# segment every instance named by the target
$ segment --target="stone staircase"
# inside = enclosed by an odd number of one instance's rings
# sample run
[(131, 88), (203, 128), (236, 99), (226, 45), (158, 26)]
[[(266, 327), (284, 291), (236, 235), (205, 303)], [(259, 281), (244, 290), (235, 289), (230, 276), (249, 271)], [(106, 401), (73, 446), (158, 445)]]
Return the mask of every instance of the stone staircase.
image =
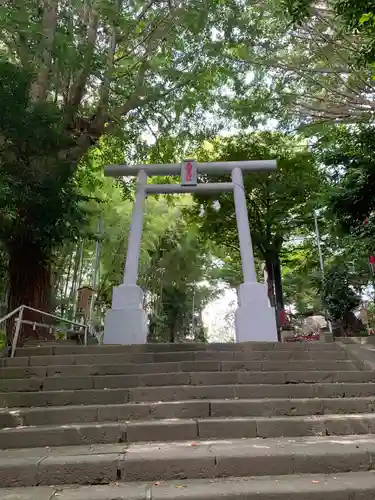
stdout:
[(14, 359), (0, 359), (0, 500), (217, 500), (367, 500), (375, 498), (375, 427), (375, 372), (363, 369), (364, 364), (347, 347), (334, 344), (292, 344), (251, 343), (247, 344), (163, 344), (139, 346), (79, 346), (63, 345), (19, 348)]

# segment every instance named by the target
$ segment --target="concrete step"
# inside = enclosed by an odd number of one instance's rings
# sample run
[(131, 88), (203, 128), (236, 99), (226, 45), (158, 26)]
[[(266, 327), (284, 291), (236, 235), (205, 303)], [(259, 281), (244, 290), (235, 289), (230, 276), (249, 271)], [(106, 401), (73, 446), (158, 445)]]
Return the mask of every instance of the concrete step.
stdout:
[(100, 345), (82, 346), (78, 345), (54, 344), (45, 345), (43, 343), (37, 346), (28, 346), (16, 349), (16, 357), (30, 356), (51, 355), (78, 354), (96, 354), (100, 353), (104, 354), (117, 353), (155, 353), (201, 351), (308, 351), (336, 351), (342, 348), (334, 343), (323, 344), (319, 343), (298, 343), (284, 344), (276, 342), (248, 342), (246, 343), (165, 343), (138, 345)]
[(299, 371), (283, 372), (279, 371), (255, 372), (240, 371), (220, 372), (179, 372), (127, 375), (108, 375), (100, 376), (64, 377), (60, 376), (41, 378), (32, 377), (23, 379), (0, 379), (0, 392), (15, 392), (19, 391), (28, 392), (33, 391), (76, 390), (145, 387), (161, 387), (173, 385), (193, 386), (200, 385), (223, 385), (246, 384), (293, 384), (355, 382), (362, 383), (375, 382), (375, 372), (367, 371), (347, 370), (343, 371)]
[(93, 423), (67, 424), (59, 426), (46, 426), (42, 425), (27, 427), (17, 427), (0, 429), (0, 449), (24, 448), (71, 446), (93, 444), (150, 442), (161, 441), (165, 442), (204, 439), (230, 439), (318, 436), (368, 435), (375, 432), (375, 413), (367, 414), (339, 415), (327, 415), (270, 417), (242, 417), (220, 418), (190, 419), (170, 419)]
[(362, 436), (285, 438), (271, 439), (249, 439), (217, 441), (194, 441), (163, 443), (145, 443), (49, 448), (6, 450), (0, 452), (0, 484), (4, 487), (69, 484), (100, 484), (118, 481), (153, 481), (196, 479), (208, 479), (238, 476), (244, 477), (268, 475), (272, 471), (274, 475), (308, 474), (335, 474), (349, 472), (360, 472), (372, 470), (374, 464), (375, 448), (375, 435)]
[(0, 393), (0, 408), (82, 405), (136, 403), (162, 401), (175, 401), (221, 399), (248, 399), (271, 398), (283, 399), (288, 398), (337, 398), (368, 397), (375, 396), (375, 383), (318, 383), (314, 384), (258, 384), (191, 386), (140, 387), (125, 389), (103, 389), (43, 391), (29, 392), (6, 392)]
[(110, 354), (101, 353), (97, 354), (78, 354), (44, 355), (26, 357), (4, 358), (0, 359), (0, 366), (7, 367), (45, 366), (64, 365), (93, 365), (98, 364), (105, 365), (129, 363), (156, 363), (190, 361), (286, 361), (293, 360), (297, 361), (312, 360), (316, 361), (331, 360), (342, 360), (349, 359), (347, 351), (340, 348), (333, 350), (268, 350), (258, 351), (254, 350), (242, 351), (237, 350), (207, 351), (164, 352), (156, 353), (149, 352), (141, 353), (122, 352)]
[(284, 416), (298, 416), (336, 414), (355, 414), (375, 412), (375, 397), (351, 398), (339, 398), (283, 399), (233, 399), (193, 400), (170, 402), (159, 402), (83, 405), (27, 408), (5, 408), (0, 411), (0, 428), (10, 427), (46, 425), (62, 425), (74, 423), (99, 423), (117, 421), (135, 421), (148, 419), (153, 420), (168, 418), (180, 419), (218, 417), (261, 417)]
[(155, 363), (130, 363), (107, 365), (63, 365), (41, 366), (15, 367), (6, 367), (0, 368), (0, 379), (37, 377), (41, 378), (49, 376), (70, 376), (113, 375), (162, 373), (179, 372), (256, 371), (330, 371), (359, 370), (352, 360), (330, 360), (324, 361), (306, 360), (304, 361), (190, 361)]
[(0, 500), (50, 500), (54, 499), (63, 500), (151, 500), (215, 500), (219, 499), (232, 500), (373, 500), (375, 496), (375, 473), (370, 472), (355, 472), (328, 474), (298, 474), (278, 476), (237, 477), (208, 480), (204, 479), (157, 482), (148, 484), (138, 483), (112, 483), (107, 485), (47, 487), (0, 489)]

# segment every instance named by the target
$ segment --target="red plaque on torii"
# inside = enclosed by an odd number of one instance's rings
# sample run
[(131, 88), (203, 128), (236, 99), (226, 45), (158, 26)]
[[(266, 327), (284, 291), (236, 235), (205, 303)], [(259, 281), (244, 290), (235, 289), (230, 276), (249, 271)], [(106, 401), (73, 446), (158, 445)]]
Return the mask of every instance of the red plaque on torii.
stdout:
[(181, 185), (186, 186), (197, 185), (197, 166), (195, 160), (184, 160), (181, 167)]

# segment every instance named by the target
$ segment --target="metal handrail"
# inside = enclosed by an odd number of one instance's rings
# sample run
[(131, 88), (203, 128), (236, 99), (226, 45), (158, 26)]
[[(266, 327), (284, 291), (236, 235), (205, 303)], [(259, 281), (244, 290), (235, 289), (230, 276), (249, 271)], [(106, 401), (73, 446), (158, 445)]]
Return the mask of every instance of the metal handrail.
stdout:
[(21, 326), (23, 322), (23, 314), (25, 309), (31, 311), (36, 312), (45, 316), (50, 317), (69, 324), (80, 328), (84, 328), (84, 345), (87, 345), (88, 325), (69, 320), (53, 314), (30, 307), (31, 306), (21, 305), (0, 319), (0, 324), (14, 316), (17, 312), (19, 316), (15, 319), (16, 325), (15, 331), (12, 342), (11, 354), (10, 357), (14, 357), (15, 352), (18, 342), (20, 330)]
[(18, 307), (9, 313), (4, 316), (5, 317), (0, 318), (0, 324), (1, 324), (5, 321), (9, 319), (19, 311), (23, 306), (20, 306)]
[(20, 306), (23, 307), (25, 309), (35, 312), (40, 313), (46, 316), (51, 317), (70, 324), (73, 325), (81, 327), (86, 326), (88, 326), (87, 325), (63, 318), (59, 316), (36, 309), (29, 306)]
[[(0, 318), (0, 325), (7, 321), (7, 320), (11, 318), (16, 314), (19, 313), (18, 320), (22, 319), (23, 310), (23, 306), (18, 306), (17, 308), (10, 312), (5, 315), (4, 317)], [(13, 350), (13, 342), (12, 344), (12, 349), (11, 353), (12, 357), (14, 356), (15, 346)], [(16, 331), (18, 327), (17, 338), (18, 340), (19, 333), (19, 329), (18, 324), (20, 324), (21, 323), (17, 323)], [(14, 337), (13, 340), (14, 342)]]

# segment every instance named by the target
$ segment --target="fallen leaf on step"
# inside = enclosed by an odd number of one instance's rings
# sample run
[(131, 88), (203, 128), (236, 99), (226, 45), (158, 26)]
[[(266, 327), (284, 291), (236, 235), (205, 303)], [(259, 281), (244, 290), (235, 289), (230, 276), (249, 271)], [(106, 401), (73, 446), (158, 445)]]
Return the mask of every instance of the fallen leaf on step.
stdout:
[(192, 442), (191, 445), (192, 446), (194, 447), (198, 445), (197, 444), (196, 442)]
[(159, 486), (160, 484), (160, 482), (154, 482), (153, 485), (155, 486)]
[(311, 482), (314, 484), (318, 484), (321, 482), (318, 480), (312, 480)]
[(177, 485), (176, 488), (180, 489), (185, 488), (186, 488), (186, 485)]

